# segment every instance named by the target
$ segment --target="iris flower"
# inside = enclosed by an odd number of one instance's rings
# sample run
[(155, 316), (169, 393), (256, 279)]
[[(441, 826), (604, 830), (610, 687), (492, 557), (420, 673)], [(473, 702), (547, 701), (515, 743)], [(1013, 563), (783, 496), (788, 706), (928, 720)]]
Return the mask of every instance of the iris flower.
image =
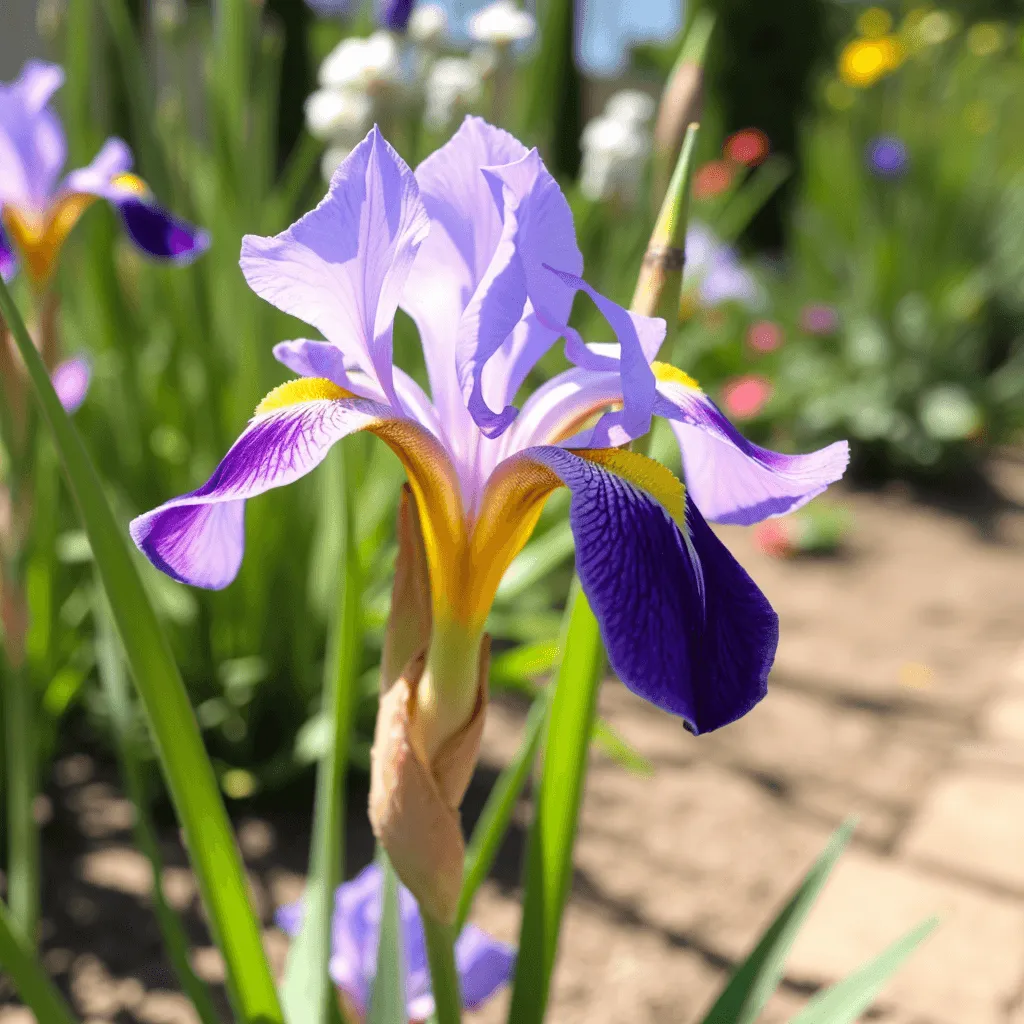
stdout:
[(115, 208), (132, 242), (148, 255), (178, 263), (189, 262), (208, 247), (208, 234), (176, 219), (158, 206), (145, 183), (130, 171), (133, 156), (124, 141), (109, 138), (91, 164), (60, 177), (66, 158), (66, 139), (61, 123), (49, 104), (54, 92), (63, 84), (63, 71), (58, 66), (29, 60), (14, 83), (0, 83), (0, 230), (0, 270), (7, 279), (13, 274), (19, 254), (32, 281), (43, 285), (52, 274), (61, 247), (83, 212), (98, 198), (105, 199)]
[[(376, 970), (383, 874), (379, 865), (371, 864), (352, 880), (337, 888), (332, 926), (332, 953), (329, 970), (350, 1015), (359, 1020), (365, 1018)], [(509, 981), (515, 964), (515, 950), (472, 925), (466, 925), (456, 941), (454, 950), (463, 1003), (466, 1010), (476, 1010)], [(414, 897), (404, 886), (399, 888), (399, 912), (401, 917), (407, 1010), (410, 1021), (424, 1021), (434, 1013), (434, 1007), (423, 925)], [(277, 925), (293, 938), (297, 934), (303, 918), (303, 908), (300, 902), (280, 908), (276, 916)]]
[[(766, 599), (705, 522), (749, 524), (799, 507), (842, 475), (849, 455), (844, 441), (809, 455), (781, 455), (748, 443), (688, 375), (655, 359), (665, 334), (665, 321), (630, 313), (585, 284), (569, 205), (537, 153), (480, 119), (467, 118), (453, 138), (412, 172), (375, 127), (339, 168), (321, 205), (279, 235), (243, 239), (241, 269), (256, 294), (315, 327), (326, 339), (285, 341), (274, 348), (276, 358), (300, 376), (267, 395), (247, 427), (205, 485), (133, 520), (131, 536), (153, 564), (177, 580), (207, 588), (224, 588), (236, 577), (243, 555), (245, 502), (303, 476), (323, 460), (334, 443), (357, 431), (371, 431), (386, 442), (403, 462), (414, 496), (424, 539), (432, 605), (432, 626), (420, 705), (423, 715), (446, 718), (450, 736), (473, 711), (484, 625), (503, 572), (531, 535), (547, 496), (567, 486), (579, 578), (597, 616), (612, 667), (632, 691), (684, 719), (694, 733), (717, 728), (743, 715), (763, 696), (778, 637), (777, 616)], [(650, 430), (653, 414), (669, 419), (681, 446), (688, 486), (659, 464), (622, 447)], [(400, 305), (419, 327), (430, 393), (392, 361), (392, 327)], [(596, 304), (618, 342), (589, 345), (567, 322), (574, 299), (581, 292)], [(533, 368), (561, 336), (571, 366), (535, 390), (518, 409), (514, 403)]]

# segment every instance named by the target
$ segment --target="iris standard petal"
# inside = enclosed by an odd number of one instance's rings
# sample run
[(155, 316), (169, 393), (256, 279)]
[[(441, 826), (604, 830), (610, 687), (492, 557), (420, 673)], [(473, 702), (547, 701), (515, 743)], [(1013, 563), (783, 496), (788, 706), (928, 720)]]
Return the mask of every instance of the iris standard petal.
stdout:
[(66, 140), (58, 118), (47, 106), (53, 94), (63, 84), (64, 74), (59, 66), (30, 59), (24, 66), (18, 79), (9, 84), (0, 84), (0, 206), (11, 204), (21, 207), (26, 213), (42, 213), (66, 158)]
[(274, 408), (272, 392), (205, 485), (132, 521), (129, 529), (136, 544), (156, 567), (180, 582), (210, 589), (221, 589), (233, 581), (240, 567), (244, 548), (244, 508), (247, 499), (297, 480), (321, 463), (334, 443), (351, 433), (373, 425), (393, 415), (392, 409), (365, 400), (343, 398), (344, 393), (329, 381), (307, 380), (306, 400)]
[(52, 373), (51, 380), (58, 397), (66, 412), (73, 413), (81, 406), (87, 395), (91, 379), (91, 365), (85, 357), (74, 357), (59, 364)]
[[(458, 323), (491, 264), (502, 235), (501, 209), (481, 168), (519, 161), (528, 151), (516, 138), (476, 117), (467, 117), (451, 140), (427, 158), (416, 169), (416, 177), (431, 226), (409, 276), (401, 303), (419, 329), (434, 402), (449, 434), (455, 439), (473, 430), (456, 373), (455, 346)], [(504, 394), (495, 404), (506, 405)]]
[(400, 295), (417, 252), (430, 227), (415, 179), (406, 164), (374, 128), (336, 170), (327, 195), (318, 207), (280, 234), (271, 238), (248, 235), (243, 240), (241, 267), (250, 287), (266, 301), (313, 325), (351, 361), (376, 380), (389, 400), (397, 404), (392, 382), (392, 326)]
[(517, 476), (524, 478), (523, 489), (550, 490), (552, 485), (543, 479), (543, 469), (572, 490), (571, 524), (576, 543), (576, 568), (598, 621), (612, 668), (630, 689), (652, 703), (683, 718), (693, 732), (705, 732), (726, 725), (749, 711), (764, 695), (778, 640), (778, 618), (765, 597), (709, 528), (676, 479), (664, 467), (632, 452), (617, 450), (572, 452), (554, 447), (530, 448), (501, 465), (495, 478), (510, 487)]
[(111, 200), (117, 194), (113, 180), (129, 171), (133, 162), (131, 150), (124, 141), (116, 137), (111, 137), (106, 141), (89, 165), (69, 172), (63, 181), (61, 191), (65, 193), (83, 193)]
[[(510, 382), (522, 380), (529, 369), (524, 358), (527, 352), (534, 361), (553, 343), (568, 318), (576, 288), (550, 269), (578, 277), (584, 263), (576, 242), (571, 211), (555, 179), (549, 174), (536, 150), (532, 150), (514, 163), (481, 169), (502, 212), (502, 233), (492, 262), (462, 316), (456, 349), (456, 365), (462, 394), (474, 420), (486, 436), (497, 437), (507, 428), (517, 413), (511, 404)], [(512, 334), (527, 312), (537, 313), (533, 330)], [(484, 392), (485, 380), (490, 394)]]
[(843, 476), (849, 460), (849, 445), (843, 440), (809, 454), (788, 455), (765, 449), (747, 441), (694, 382), (676, 369), (656, 363), (659, 397), (655, 412), (669, 419), (682, 451), (685, 478), (693, 500), (707, 519), (726, 524), (751, 525), (769, 517), (782, 515), (801, 507)]

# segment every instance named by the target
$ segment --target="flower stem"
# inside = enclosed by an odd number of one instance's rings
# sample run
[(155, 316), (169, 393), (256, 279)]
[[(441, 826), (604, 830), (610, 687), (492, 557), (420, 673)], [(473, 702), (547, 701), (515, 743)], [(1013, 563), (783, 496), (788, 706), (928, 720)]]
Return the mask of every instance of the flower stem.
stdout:
[(422, 913), (435, 1007), (433, 1021), (437, 1024), (458, 1024), (461, 1020), (461, 1000), (458, 975), (454, 955), (454, 929), (435, 920), (428, 914)]

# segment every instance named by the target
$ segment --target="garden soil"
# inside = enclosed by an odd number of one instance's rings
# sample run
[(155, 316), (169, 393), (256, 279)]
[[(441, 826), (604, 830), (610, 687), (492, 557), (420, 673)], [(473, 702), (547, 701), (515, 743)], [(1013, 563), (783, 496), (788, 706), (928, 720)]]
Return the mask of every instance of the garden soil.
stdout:
[[(858, 816), (857, 834), (793, 950), (781, 988), (762, 1017), (767, 1024), (786, 1021), (815, 994), (932, 914), (940, 926), (881, 995), (869, 1018), (891, 1024), (1024, 1024), (1024, 458), (1007, 457), (992, 465), (989, 486), (977, 482), (941, 499), (897, 486), (871, 492), (836, 492), (854, 517), (848, 543), (837, 556), (778, 561), (756, 551), (751, 532), (727, 528), (721, 534), (781, 613), (782, 640), (767, 699), (744, 720), (699, 739), (612, 681), (601, 689), (601, 713), (652, 764), (652, 775), (638, 774), (595, 752), (588, 781), (573, 887), (553, 990), (551, 1021), (562, 1024), (688, 1024), (699, 1015), (844, 818)], [(132, 814), (112, 767), (80, 752), (58, 760), (43, 804), (45, 891), (43, 946), (46, 965), (88, 1024), (184, 1024), (195, 1019), (173, 981), (150, 908), (148, 863), (130, 847)], [(274, 908), (301, 895), (310, 810), (307, 796), (289, 810), (242, 809), (235, 818), (273, 963), (282, 968), (287, 940), (271, 924)], [(476, 922), (508, 941), (516, 940), (521, 857), (529, 806), (524, 800), (474, 912)], [(223, 967), (206, 934), (193, 882), (173, 827), (163, 834), (167, 897), (185, 916), (196, 971), (222, 993)], [(480, 771), (466, 800), (466, 820), (471, 824), (499, 770), (515, 750), (525, 708), (499, 696), (489, 713)], [(372, 858), (363, 782), (352, 783), (348, 859), (353, 873)], [(0, 973), (0, 1024), (31, 1021)], [(506, 994), (473, 1018), (491, 1024), (505, 1020)]]

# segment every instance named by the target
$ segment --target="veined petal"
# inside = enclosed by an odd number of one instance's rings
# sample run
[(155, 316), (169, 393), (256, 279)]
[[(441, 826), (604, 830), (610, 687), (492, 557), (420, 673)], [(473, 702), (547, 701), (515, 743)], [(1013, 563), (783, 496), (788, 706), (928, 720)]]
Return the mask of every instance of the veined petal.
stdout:
[(406, 164), (374, 128), (336, 170), (327, 195), (318, 207), (273, 239), (247, 235), (243, 241), (241, 267), (251, 288), (263, 298), (288, 313), (310, 323), (380, 385), (389, 402), (397, 403), (392, 382), (392, 326), (400, 295), (417, 252), (430, 227), (415, 179)]
[(26, 213), (41, 213), (44, 208), (66, 158), (66, 140), (58, 118), (48, 107), (49, 100), (63, 82), (63, 70), (56, 65), (30, 60), (24, 66), (18, 79), (9, 84), (0, 84), (0, 207), (9, 204), (19, 207)]
[(235, 443), (205, 485), (137, 518), (130, 524), (132, 539), (155, 566), (178, 581), (210, 589), (223, 589), (237, 576), (244, 550), (244, 509), (246, 500), (299, 479), (323, 461), (332, 445), (354, 431), (371, 430), (393, 449), (405, 467), (419, 509), (432, 582), (432, 597), (444, 607), (458, 603), (460, 579), (445, 570), (460, 560), (465, 548), (461, 500), (456, 476), (441, 444), (415, 421), (396, 417), (393, 407), (353, 396), (328, 379), (302, 378), (277, 387), (263, 400), (246, 430)]
[(632, 452), (616, 450), (570, 452), (557, 447), (535, 447), (504, 462), (495, 475), (503, 487), (537, 493), (551, 491), (551, 476), (572, 490), (571, 523), (576, 543), (576, 565), (583, 587), (599, 621), (611, 665), (629, 688), (658, 706), (684, 718), (694, 733), (719, 728), (747, 713), (764, 695), (778, 640), (778, 619), (765, 597), (712, 532), (678, 482), (664, 467)]
[(654, 364), (659, 386), (656, 413), (669, 419), (682, 451), (685, 475), (692, 499), (708, 519), (722, 524), (751, 525), (769, 517), (783, 515), (801, 507), (843, 476), (849, 460), (848, 442), (839, 441), (809, 454), (788, 455), (765, 449), (747, 441), (693, 380), (671, 366)]

